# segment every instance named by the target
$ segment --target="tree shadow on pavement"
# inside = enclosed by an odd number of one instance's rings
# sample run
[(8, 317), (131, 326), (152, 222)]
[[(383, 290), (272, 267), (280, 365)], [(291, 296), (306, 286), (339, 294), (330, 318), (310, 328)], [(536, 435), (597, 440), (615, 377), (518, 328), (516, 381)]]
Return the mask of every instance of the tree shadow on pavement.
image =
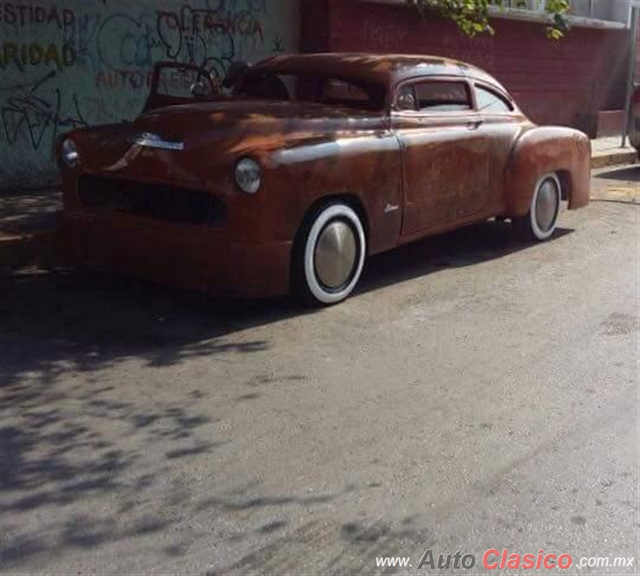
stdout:
[[(258, 323), (268, 323), (294, 312), (295, 306), (272, 304), (271, 310), (264, 302), (245, 303), (237, 302), (221, 303), (203, 296), (136, 281), (103, 276), (94, 276), (68, 271), (57, 271), (49, 273), (24, 273), (3, 277), (1, 284), (0, 318), (3, 328), (0, 336), (3, 350), (1, 386), (20, 378), (23, 372), (36, 373), (41, 381), (54, 381), (60, 373), (69, 370), (66, 360), (83, 372), (107, 367), (114, 362), (133, 357), (143, 358), (150, 367), (174, 364), (192, 357), (233, 351), (245, 353), (267, 349), (268, 342), (245, 339), (238, 341), (227, 339), (225, 335)], [(24, 349), (28, 341), (28, 356)]]
[[(350, 496), (353, 486), (334, 494), (301, 495), (264, 493), (260, 486), (244, 485), (245, 478), (229, 479), (223, 470), (206, 480), (217, 489), (204, 498), (193, 490), (194, 481), (186, 472), (206, 468), (219, 450), (233, 447), (234, 437), (221, 435), (218, 421), (208, 407), (218, 403), (216, 380), (205, 378), (207, 389), (199, 389), (197, 381), (167, 382), (164, 368), (189, 366), (188, 360), (206, 357), (215, 360), (269, 352), (271, 344), (249, 329), (301, 315), (323, 312), (303, 310), (287, 299), (244, 302), (223, 301), (141, 282), (62, 271), (27, 271), (2, 277), (0, 288), (0, 516), (0, 565), (1, 570), (55, 571), (51, 561), (64, 555), (116, 543), (123, 548), (121, 570), (144, 542), (172, 558), (186, 554), (192, 542), (208, 534), (195, 527), (177, 531), (175, 526), (193, 526), (192, 518), (205, 518), (199, 525), (210, 525), (214, 517), (233, 516), (237, 529), (227, 538), (268, 538), (284, 529), (287, 509), (331, 506), (335, 499)], [(434, 238), (371, 259), (360, 293), (434, 272), (445, 267), (468, 266), (529, 247), (513, 241), (509, 225), (493, 222)], [(129, 363), (142, 363), (148, 377), (129, 376)], [(358, 530), (346, 526), (344, 536), (361, 542)], [(217, 485), (216, 479), (234, 483), (233, 489)], [(235, 402), (235, 410), (248, 404)], [(570, 232), (559, 229), (558, 237)]]
[(35, 191), (16, 192), (9, 194), (0, 194), (0, 229), (6, 233), (28, 233), (39, 230), (54, 230), (56, 226), (56, 212), (62, 208), (61, 192), (56, 190), (39, 190)]
[(227, 305), (223, 308), (197, 296), (139, 283), (65, 272), (45, 273), (29, 272), (2, 277), (0, 312), (0, 504), (1, 526), (0, 564), (3, 570), (23, 568), (31, 557), (51, 559), (68, 551), (95, 548), (108, 543), (131, 541), (165, 531), (188, 511), (189, 488), (179, 480), (182, 469), (201, 458), (208, 459), (223, 443), (215, 427), (217, 421), (200, 405), (209, 392), (188, 384), (173, 389), (158, 376), (152, 382), (127, 380), (126, 367), (113, 377), (106, 368), (141, 359), (151, 372), (200, 356), (258, 353), (268, 349), (267, 341), (245, 337), (229, 339), (224, 335), (251, 323), (250, 309), (265, 322), (278, 315), (258, 305), (239, 308)]

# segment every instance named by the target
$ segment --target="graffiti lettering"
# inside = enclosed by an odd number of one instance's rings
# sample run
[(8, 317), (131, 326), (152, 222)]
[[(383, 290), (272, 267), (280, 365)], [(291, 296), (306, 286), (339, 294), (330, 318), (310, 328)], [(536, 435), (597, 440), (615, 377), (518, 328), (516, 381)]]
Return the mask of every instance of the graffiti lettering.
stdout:
[(37, 42), (19, 44), (12, 42), (4, 42), (0, 54), (0, 67), (3, 68), (11, 64), (15, 65), (19, 70), (24, 70), (25, 66), (34, 66), (55, 64), (60, 71), (65, 66), (73, 66), (76, 61), (76, 57), (75, 52), (72, 47), (67, 45), (59, 46), (53, 43), (46, 46), (42, 46)]
[(152, 75), (152, 71), (146, 72), (142, 72), (138, 70), (119, 70), (115, 71), (99, 73), (96, 77), (95, 81), (96, 88), (119, 89), (126, 88), (130, 88), (134, 90), (138, 90), (143, 89), (148, 90), (151, 85)]
[(264, 42), (264, 34), (260, 21), (247, 13), (229, 14), (222, 14), (207, 10), (195, 10), (185, 5), (179, 13), (158, 11), (158, 30), (165, 26), (170, 30), (177, 30), (192, 34), (202, 34), (206, 33), (215, 34), (222, 30), (234, 34), (255, 37)]
[(75, 20), (75, 13), (69, 9), (59, 9), (55, 6), (29, 5), (9, 3), (2, 3), (0, 6), (0, 22), (12, 25), (24, 26), (34, 24), (43, 24), (47, 25), (54, 24), (59, 28), (66, 26), (71, 26)]
[[(157, 11), (157, 34), (165, 50), (165, 56), (176, 61), (211, 67), (218, 74), (223, 74), (227, 64), (233, 60), (236, 52), (234, 36), (226, 20), (213, 12), (200, 10), (194, 10), (188, 6), (183, 6), (179, 13), (163, 11)], [(240, 25), (234, 24), (234, 28), (238, 29)]]
[[(0, 0), (0, 157), (0, 188), (31, 185), (27, 180), (44, 174), (51, 182), (55, 181), (56, 171), (51, 152), (54, 139), (61, 131), (81, 126), (130, 120), (142, 110), (151, 84), (153, 65), (162, 60), (201, 66), (219, 78), (224, 76), (232, 62), (238, 59), (254, 62), (271, 54), (291, 50), (295, 37), (297, 4), (292, 0)], [(189, 94), (194, 80), (168, 72), (159, 84), (159, 89)]]

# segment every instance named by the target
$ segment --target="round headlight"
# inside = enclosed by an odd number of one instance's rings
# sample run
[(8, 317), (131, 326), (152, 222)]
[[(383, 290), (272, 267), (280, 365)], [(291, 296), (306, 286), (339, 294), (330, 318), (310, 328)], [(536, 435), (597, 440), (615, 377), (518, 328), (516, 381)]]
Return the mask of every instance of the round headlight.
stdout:
[(68, 138), (63, 141), (61, 149), (61, 154), (62, 160), (66, 166), (72, 168), (76, 166), (79, 156), (76, 145), (71, 139)]
[(260, 186), (261, 182), (261, 170), (259, 165), (255, 160), (248, 158), (244, 158), (237, 162), (235, 173), (236, 181), (239, 187), (245, 192), (251, 194), (256, 193)]

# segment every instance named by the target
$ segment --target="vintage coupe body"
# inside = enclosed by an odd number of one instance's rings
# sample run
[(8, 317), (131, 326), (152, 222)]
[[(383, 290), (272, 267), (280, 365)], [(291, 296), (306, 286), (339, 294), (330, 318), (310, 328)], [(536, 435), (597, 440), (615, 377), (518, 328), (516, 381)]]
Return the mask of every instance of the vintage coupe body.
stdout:
[(60, 228), (71, 263), (100, 267), (217, 294), (250, 297), (286, 294), (290, 290), (308, 302), (324, 305), (340, 302), (352, 292), (361, 275), (366, 257), (423, 237), (495, 217), (511, 219), (516, 230), (537, 241), (552, 237), (563, 198), (573, 210), (589, 202), (590, 142), (583, 133), (569, 128), (536, 126), (524, 116), (503, 86), (482, 70), (460, 62), (429, 56), (345, 54), (281, 55), (252, 66), (234, 96), (207, 95), (210, 78), (203, 70), (196, 71), (203, 79), (184, 96), (162, 94), (160, 76), (174, 65), (158, 65), (145, 111), (133, 122), (72, 131), (59, 140), (58, 151), (64, 188), (64, 209)]

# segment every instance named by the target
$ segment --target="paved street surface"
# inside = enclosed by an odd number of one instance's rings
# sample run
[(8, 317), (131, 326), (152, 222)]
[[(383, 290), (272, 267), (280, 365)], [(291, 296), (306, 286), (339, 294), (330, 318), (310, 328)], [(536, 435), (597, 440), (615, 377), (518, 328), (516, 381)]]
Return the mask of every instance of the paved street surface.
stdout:
[[(490, 223), (431, 239), (373, 259), (360, 291), (343, 305), (308, 313), (287, 301), (225, 302), (142, 283), (64, 272), (28, 272), (1, 278), (1, 559), (4, 573), (106, 574), (143, 573), (273, 574), (438, 574), (438, 570), (415, 569), (423, 552), (474, 554), (475, 568), (442, 573), (484, 574), (480, 556), (489, 548), (519, 553), (569, 553), (575, 565), (560, 574), (638, 574), (639, 553), (638, 458), (639, 167), (607, 169), (594, 181), (594, 201), (587, 209), (563, 213), (557, 237), (545, 244), (525, 245), (513, 241), (508, 224)], [(581, 557), (635, 557), (633, 568), (577, 568)], [(411, 556), (412, 568), (376, 568), (377, 556)]]

